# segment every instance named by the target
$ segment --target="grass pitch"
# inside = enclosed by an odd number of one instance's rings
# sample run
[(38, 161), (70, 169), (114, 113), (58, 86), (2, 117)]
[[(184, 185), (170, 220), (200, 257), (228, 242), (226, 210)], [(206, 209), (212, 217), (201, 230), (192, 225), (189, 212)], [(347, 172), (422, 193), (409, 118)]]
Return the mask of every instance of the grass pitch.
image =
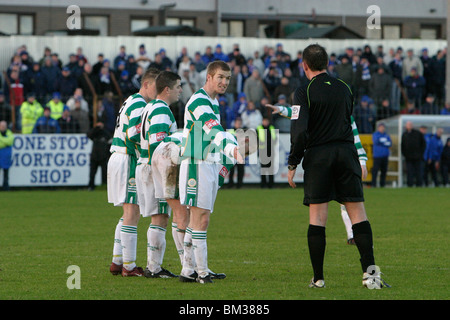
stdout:
[[(181, 283), (176, 279), (123, 278), (109, 274), (109, 265), (111, 261), (115, 226), (121, 215), (121, 209), (107, 203), (105, 187), (92, 192), (81, 190), (68, 190), (54, 191), (44, 190), (0, 192), (0, 300), (7, 300), (279, 300), (446, 300), (450, 298), (449, 287), (449, 262), (450, 189), (441, 188), (387, 189), (365, 189), (366, 207), (373, 230), (375, 258), (391, 288), (380, 290), (369, 290), (361, 286), (362, 273), (357, 248), (346, 244), (346, 234), (337, 202), (330, 202), (325, 263), (326, 289), (308, 289), (312, 273), (306, 239), (308, 220), (307, 207), (301, 205), (304, 191), (300, 188), (220, 190), (208, 232), (209, 267), (214, 271), (227, 273), (227, 278), (210, 285), (201, 285), (194, 283)], [(146, 267), (146, 234), (150, 218), (141, 218), (138, 229), (138, 265)], [(163, 266), (177, 274), (181, 269), (171, 234), (168, 229), (166, 254)], [(72, 265), (80, 267), (80, 289), (68, 289), (67, 281), (71, 274), (67, 268)]]

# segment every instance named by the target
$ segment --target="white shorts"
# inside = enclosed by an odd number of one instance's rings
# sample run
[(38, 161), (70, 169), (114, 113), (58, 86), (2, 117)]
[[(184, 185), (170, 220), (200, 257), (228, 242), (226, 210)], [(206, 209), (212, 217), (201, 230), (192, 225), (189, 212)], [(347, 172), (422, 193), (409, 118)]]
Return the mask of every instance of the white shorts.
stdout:
[(155, 187), (155, 195), (157, 198), (170, 199), (179, 199), (179, 194), (178, 184), (179, 182), (179, 167), (178, 158), (170, 155), (176, 153), (178, 156), (180, 148), (174, 142), (161, 142), (153, 153), (151, 163), (153, 180)]
[(140, 214), (144, 217), (148, 217), (157, 214), (170, 214), (170, 207), (168, 207), (167, 202), (163, 199), (158, 199), (155, 195), (155, 186), (153, 181), (152, 172), (152, 167), (147, 164), (139, 163), (136, 168), (136, 181), (137, 191), (139, 202)]
[(209, 210), (212, 214), (219, 186), (218, 179), (218, 171), (219, 165), (216, 163), (201, 161), (196, 161), (192, 164), (190, 159), (184, 159), (180, 165), (180, 175), (179, 179), (180, 203), (189, 207), (197, 207)]
[(125, 203), (138, 204), (138, 199), (136, 191), (135, 170), (137, 161), (135, 157), (122, 153), (114, 152), (110, 157), (107, 168), (107, 186), (108, 202), (114, 204), (114, 206), (121, 206)]

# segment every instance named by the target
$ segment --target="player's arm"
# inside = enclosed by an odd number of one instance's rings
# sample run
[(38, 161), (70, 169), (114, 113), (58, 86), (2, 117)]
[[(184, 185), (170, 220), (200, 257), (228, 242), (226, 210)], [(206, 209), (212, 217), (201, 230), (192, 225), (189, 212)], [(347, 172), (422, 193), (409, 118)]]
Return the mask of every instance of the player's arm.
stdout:
[(279, 114), (284, 117), (291, 119), (292, 115), (292, 110), (290, 107), (282, 106), (275, 106), (270, 104), (266, 104), (265, 106), (270, 109), (272, 110), (272, 114)]
[(362, 173), (362, 180), (366, 179), (367, 175), (367, 171), (366, 162), (368, 159), (366, 152), (362, 145), (357, 127), (353, 116), (351, 116), (351, 122), (352, 130), (354, 138), (354, 143), (357, 150), (358, 156), (360, 162)]
[(140, 137), (142, 122), (142, 111), (145, 106), (144, 102), (140, 103), (135, 103), (133, 106), (135, 107), (130, 110), (126, 110), (129, 120), (129, 121), (128, 125), (126, 129), (126, 135), (127, 139), (135, 144), (139, 144), (140, 142)]
[(200, 138), (211, 141), (215, 145), (226, 155), (233, 158), (237, 159), (239, 163), (243, 163), (243, 159), (238, 151), (237, 142), (232, 140), (227, 136), (226, 132), (221, 125), (209, 104), (199, 104), (193, 110), (191, 104), (188, 109), (192, 116), (194, 121), (194, 125), (200, 125), (205, 136)]
[(150, 115), (151, 120), (150, 125), (148, 132), (149, 149), (151, 155), (156, 148), (164, 139), (177, 130), (177, 126), (175, 120), (171, 111), (167, 108), (156, 108)]

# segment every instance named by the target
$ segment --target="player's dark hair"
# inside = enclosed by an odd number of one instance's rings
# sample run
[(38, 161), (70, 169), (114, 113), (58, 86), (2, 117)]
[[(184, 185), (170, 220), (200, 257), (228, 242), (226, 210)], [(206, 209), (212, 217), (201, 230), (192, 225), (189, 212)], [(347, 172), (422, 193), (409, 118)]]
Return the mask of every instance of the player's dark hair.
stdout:
[(173, 72), (169, 71), (163, 71), (157, 76), (156, 81), (156, 86), (157, 94), (160, 94), (166, 87), (173, 88), (173, 87), (177, 82), (177, 80), (181, 80), (181, 77), (177, 74)]
[(142, 76), (141, 81), (141, 85), (146, 81), (155, 81), (158, 76), (161, 72), (159, 69), (154, 68), (150, 68), (146, 70)]
[(328, 55), (325, 49), (321, 46), (317, 44), (312, 44), (305, 48), (303, 52), (303, 60), (308, 66), (311, 70), (312, 71), (323, 71), (321, 70), (327, 69), (328, 63)]

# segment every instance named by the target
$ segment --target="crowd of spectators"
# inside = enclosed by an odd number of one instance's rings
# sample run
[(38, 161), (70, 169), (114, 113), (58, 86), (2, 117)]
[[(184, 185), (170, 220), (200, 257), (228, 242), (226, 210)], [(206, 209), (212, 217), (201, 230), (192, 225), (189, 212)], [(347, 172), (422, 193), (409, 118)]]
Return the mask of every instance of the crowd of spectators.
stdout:
[[(275, 47), (267, 46), (245, 57), (240, 51), (239, 44), (235, 44), (230, 52), (224, 52), (221, 45), (207, 46), (204, 51), (191, 53), (185, 46), (173, 60), (167, 56), (164, 47), (151, 55), (143, 43), (137, 49), (137, 54), (130, 53), (123, 44), (115, 57), (106, 57), (100, 52), (96, 61), (88, 61), (81, 48), (70, 54), (66, 63), (50, 48), (45, 48), (42, 57), (30, 57), (25, 44), (17, 49), (5, 74), (0, 95), (0, 119), (11, 123), (11, 105), (15, 105), (15, 131), (25, 133), (40, 132), (87, 133), (93, 126), (94, 92), (97, 99), (97, 115), (105, 124), (105, 128), (113, 130), (116, 112), (122, 100), (139, 90), (140, 78), (145, 70), (150, 67), (177, 72), (182, 78), (183, 93), (179, 102), (171, 106), (178, 123), (182, 125), (185, 104), (191, 95), (202, 86), (206, 78), (206, 66), (210, 61), (223, 60), (230, 64), (232, 71), (231, 81), (226, 94), (219, 98), (222, 124), (226, 128), (233, 128), (235, 119), (239, 118), (245, 128), (255, 128), (262, 123), (263, 118), (269, 118), (273, 125), (283, 133), (290, 132), (290, 123), (286, 118), (268, 113), (264, 104), (292, 105), (292, 92), (299, 86), (308, 82), (302, 67), (302, 51), (298, 51), (295, 57), (284, 51), (282, 43), (278, 43)], [(445, 106), (445, 76), (446, 48), (430, 54), (425, 47), (417, 56), (411, 48), (405, 52), (401, 47), (385, 50), (380, 44), (374, 52), (368, 44), (361, 48), (343, 48), (342, 52), (331, 53), (327, 73), (341, 79), (349, 85), (355, 97), (354, 116), (360, 133), (374, 133), (376, 121), (398, 114), (450, 114), (450, 106)], [(46, 108), (50, 109), (49, 118), (56, 120), (55, 127), (44, 121)], [(47, 125), (35, 127), (36, 122)]]
[[(41, 133), (85, 133), (93, 142), (89, 188), (93, 190), (95, 173), (98, 166), (102, 166), (102, 180), (105, 181), (105, 151), (113, 134), (118, 110), (123, 101), (130, 95), (139, 91), (141, 77), (147, 68), (154, 68), (176, 72), (181, 76), (183, 91), (179, 101), (171, 106), (179, 127), (183, 127), (184, 107), (191, 95), (205, 84), (207, 64), (215, 60), (223, 60), (231, 66), (232, 74), (227, 93), (218, 97), (222, 125), (225, 129), (248, 128), (276, 128), (281, 133), (290, 133), (290, 119), (268, 112), (267, 104), (291, 106), (295, 88), (308, 83), (302, 65), (302, 51), (298, 51), (295, 56), (285, 52), (282, 42), (273, 47), (267, 45), (247, 56), (241, 53), (239, 44), (234, 44), (231, 52), (224, 52), (220, 44), (206, 46), (204, 51), (190, 52), (186, 46), (173, 58), (169, 57), (163, 47), (151, 55), (143, 43), (137, 48), (136, 53), (122, 45), (115, 56), (107, 57), (99, 52), (95, 61), (88, 61), (81, 47), (67, 57), (67, 61), (47, 47), (40, 58), (30, 56), (25, 45), (19, 47), (11, 58), (10, 64), (0, 79), (0, 121), (15, 132), (24, 134)], [(400, 114), (435, 114), (450, 115), (450, 104), (445, 104), (445, 80), (446, 48), (431, 53), (424, 47), (417, 56), (411, 48), (405, 52), (402, 47), (385, 49), (380, 44), (374, 52), (368, 44), (360, 48), (348, 47), (330, 54), (328, 73), (343, 80), (351, 89), (355, 98), (353, 115), (360, 133), (374, 134), (376, 121)], [(442, 151), (442, 184), (448, 184), (450, 138)], [(238, 169), (237, 186), (241, 186), (244, 173), (243, 166)], [(435, 180), (432, 164), (428, 168)], [(379, 185), (385, 185), (383, 177)]]

